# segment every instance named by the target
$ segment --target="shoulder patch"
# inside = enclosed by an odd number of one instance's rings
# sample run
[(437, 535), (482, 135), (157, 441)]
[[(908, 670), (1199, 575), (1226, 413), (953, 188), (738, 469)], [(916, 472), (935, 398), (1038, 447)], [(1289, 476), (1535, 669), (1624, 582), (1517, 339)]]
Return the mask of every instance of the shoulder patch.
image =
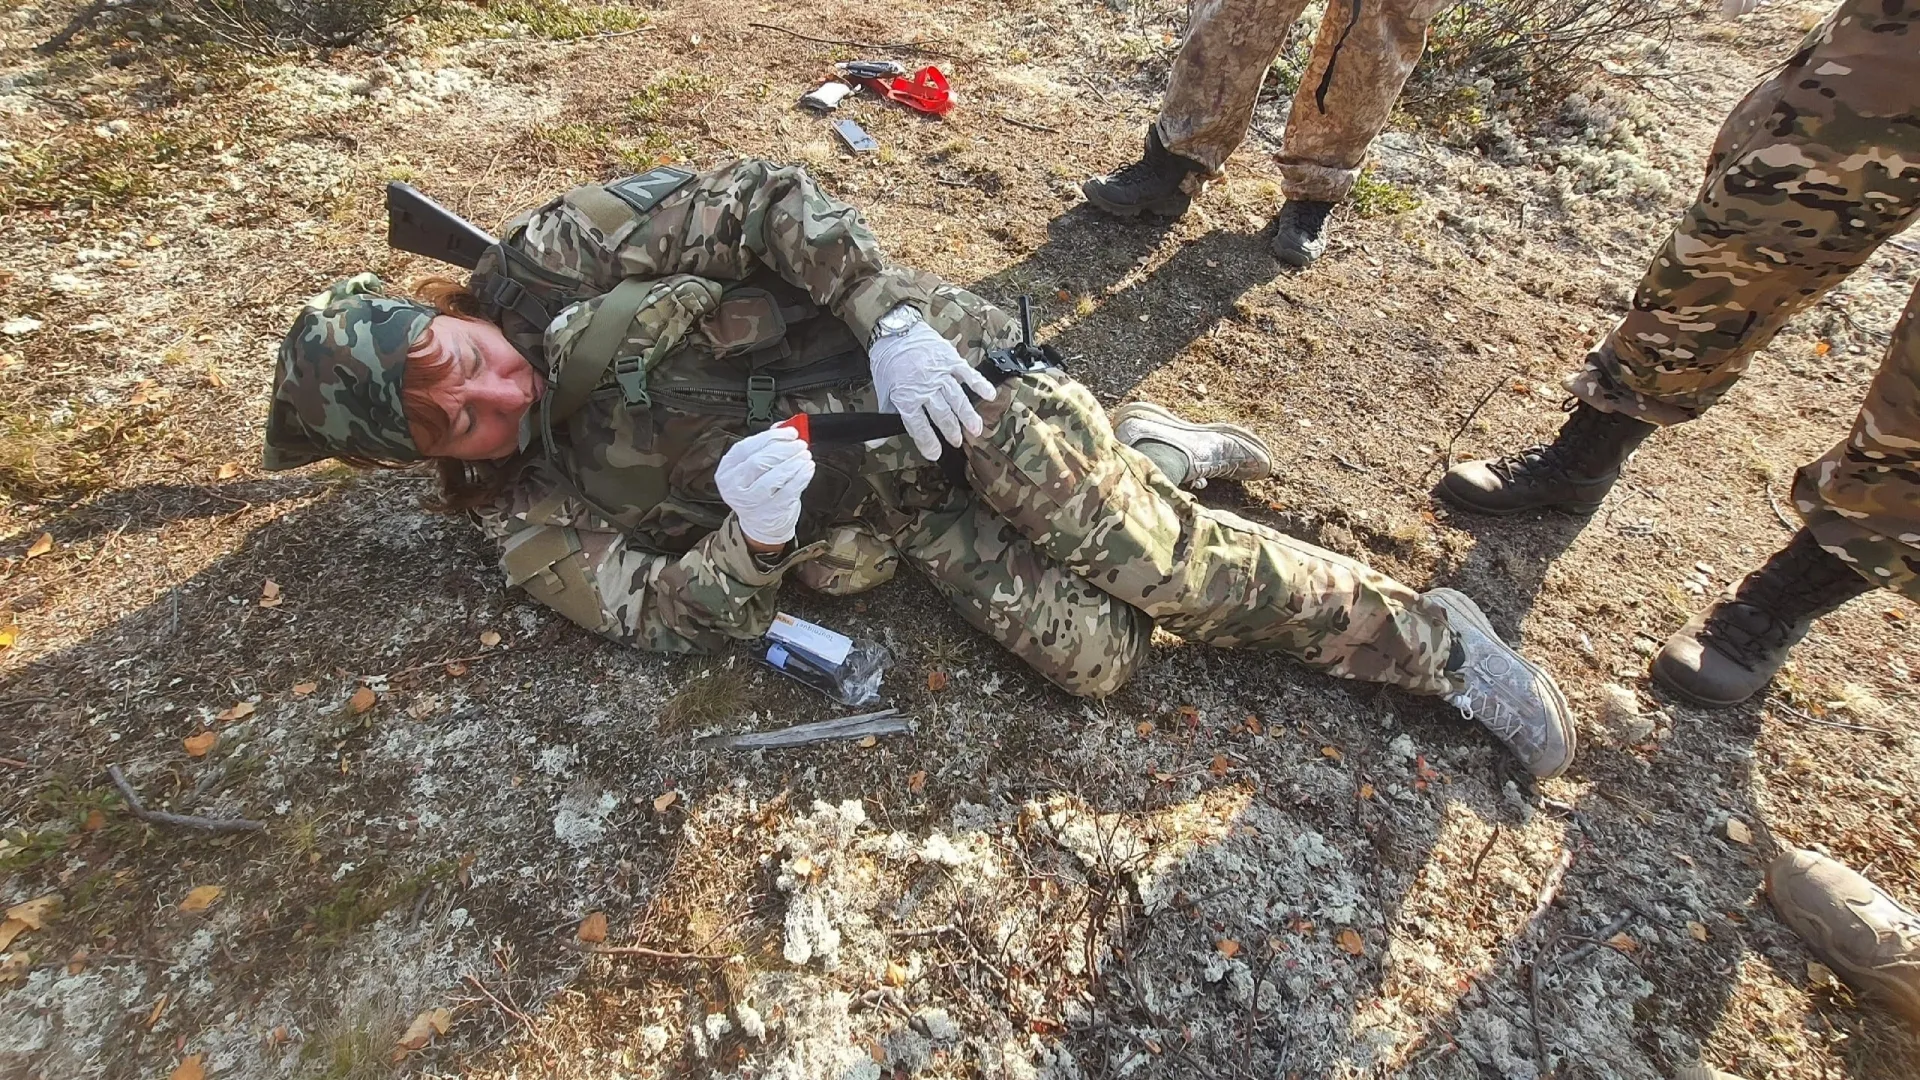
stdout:
[(695, 174), (687, 170), (668, 166), (609, 182), (604, 186), (607, 192), (620, 198), (642, 214), (648, 213), (668, 196), (691, 180)]

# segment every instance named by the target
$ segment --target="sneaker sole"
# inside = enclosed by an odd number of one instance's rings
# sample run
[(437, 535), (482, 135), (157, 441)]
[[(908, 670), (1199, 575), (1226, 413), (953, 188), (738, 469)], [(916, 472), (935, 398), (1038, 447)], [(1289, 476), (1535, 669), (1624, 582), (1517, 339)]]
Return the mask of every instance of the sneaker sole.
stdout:
[[(1273, 458), (1271, 447), (1249, 429), (1242, 426), (1228, 423), (1200, 423), (1187, 420), (1152, 402), (1132, 402), (1120, 407), (1111, 416), (1112, 426), (1116, 427), (1130, 415), (1141, 415), (1178, 429), (1219, 434), (1251, 443), (1270, 464)], [(1253, 477), (1260, 480), (1266, 477)]]
[[(1544, 684), (1558, 713), (1564, 720), (1559, 726), (1567, 747), (1567, 760), (1552, 772), (1537, 778), (1546, 779), (1562, 775), (1578, 757), (1578, 735), (1569, 704), (1552, 676), (1542, 668), (1528, 660), (1517, 651), (1507, 647), (1516, 660)], [(1464, 602), (1459, 605), (1444, 604), (1450, 619), (1457, 616), (1470, 623), (1491, 639), (1505, 644), (1475, 603), (1457, 590), (1439, 588), (1428, 591), (1425, 595), (1430, 598), (1441, 593), (1457, 596)]]

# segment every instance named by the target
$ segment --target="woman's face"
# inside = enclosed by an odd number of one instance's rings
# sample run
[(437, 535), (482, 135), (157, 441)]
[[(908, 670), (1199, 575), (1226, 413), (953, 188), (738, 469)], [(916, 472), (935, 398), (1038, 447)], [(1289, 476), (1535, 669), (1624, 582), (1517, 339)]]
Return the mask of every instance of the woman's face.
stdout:
[(426, 354), (447, 364), (447, 373), (438, 383), (421, 389), (430, 402), (445, 413), (448, 428), (444, 437), (429, 444), (416, 428), (414, 437), (424, 455), (471, 461), (496, 460), (517, 452), (522, 420), (546, 391), (546, 384), (494, 324), (440, 314), (430, 324), (431, 347)]

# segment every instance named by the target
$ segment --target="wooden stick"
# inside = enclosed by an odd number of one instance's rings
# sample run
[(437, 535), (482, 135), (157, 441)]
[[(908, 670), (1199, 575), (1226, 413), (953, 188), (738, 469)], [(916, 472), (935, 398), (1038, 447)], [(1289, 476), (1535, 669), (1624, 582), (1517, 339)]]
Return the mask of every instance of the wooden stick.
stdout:
[(803, 40), (820, 44), (845, 46), (882, 52), (897, 51), (918, 53), (926, 55), (952, 57), (952, 53), (926, 47), (923, 42), (875, 43), (852, 40), (825, 38), (808, 35), (778, 25), (758, 22), (748, 22), (749, 27), (770, 30)]
[(1514, 376), (1504, 372), (1486, 391), (1463, 419), (1450, 437), (1446, 448), (1445, 467), (1450, 468), (1455, 464), (1454, 457), (1455, 444), (1460, 436), (1494, 394)]
[(107, 770), (110, 779), (123, 797), (130, 813), (138, 819), (153, 824), (178, 826), (218, 834), (262, 831), (267, 827), (264, 822), (240, 818), (219, 819), (149, 810), (145, 808), (118, 766), (109, 766)]
[(1473, 861), (1467, 890), (1472, 891), (1476, 886), (1483, 862), (1498, 841), (1502, 828), (1496, 823), (1487, 841)]
[(1583, 959), (1601, 947), (1610, 945), (1610, 939), (1623, 930), (1636, 913), (1630, 908), (1622, 912), (1593, 938), (1584, 939), (1587, 943), (1567, 955), (1560, 963), (1564, 965), (1569, 965)]
[(1784, 718), (1791, 721), (1835, 729), (1877, 734), (1889, 737), (1897, 737), (1899, 733), (1891, 729), (1871, 725), (1853, 724), (1817, 718), (1777, 698), (1769, 703), (1787, 714)]
[(911, 733), (910, 721), (898, 714), (898, 709), (890, 709), (825, 721), (802, 724), (775, 731), (704, 739), (698, 745), (730, 749), (758, 749), (791, 747), (820, 742)]
[(672, 961), (707, 962), (724, 962), (733, 958), (729, 955), (679, 952), (654, 949), (641, 946), (629, 946), (590, 944), (568, 941), (562, 941), (563, 947), (573, 951), (592, 955), (629, 956)]
[(1042, 133), (1057, 134), (1059, 129), (1016, 119), (1003, 114), (996, 114), (996, 118), (1006, 123), (1019, 128)]

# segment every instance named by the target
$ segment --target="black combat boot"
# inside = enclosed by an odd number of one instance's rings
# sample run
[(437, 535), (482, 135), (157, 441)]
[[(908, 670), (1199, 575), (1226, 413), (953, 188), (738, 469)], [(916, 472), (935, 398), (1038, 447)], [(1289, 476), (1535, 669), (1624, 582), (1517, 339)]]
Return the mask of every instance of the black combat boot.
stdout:
[(1657, 426), (1620, 413), (1604, 412), (1574, 398), (1566, 408), (1570, 414), (1551, 444), (1534, 446), (1496, 460), (1464, 462), (1447, 470), (1436, 491), (1449, 502), (1466, 509), (1501, 517), (1540, 507), (1587, 515), (1596, 510), (1617, 479), (1624, 461)]
[(1209, 171), (1200, 163), (1173, 153), (1165, 148), (1155, 126), (1150, 125), (1143, 160), (1125, 166), (1111, 174), (1090, 179), (1083, 184), (1082, 190), (1089, 203), (1111, 214), (1132, 219), (1144, 212), (1178, 218), (1189, 209), (1191, 197), (1184, 187), (1187, 177), (1196, 173), (1204, 175)]
[(1308, 266), (1323, 254), (1327, 246), (1329, 218), (1336, 204), (1322, 201), (1298, 200), (1289, 198), (1275, 218), (1270, 250), (1282, 263), (1299, 268)]
[(1745, 700), (1763, 688), (1784, 662), (1791, 647), (1805, 637), (1812, 621), (1873, 588), (1870, 581), (1817, 543), (1803, 527), (1785, 547), (1747, 576), (1733, 592), (1698, 614), (1670, 639), (1652, 663), (1652, 674), (1659, 683), (1682, 698), (1709, 707), (1729, 706)]

